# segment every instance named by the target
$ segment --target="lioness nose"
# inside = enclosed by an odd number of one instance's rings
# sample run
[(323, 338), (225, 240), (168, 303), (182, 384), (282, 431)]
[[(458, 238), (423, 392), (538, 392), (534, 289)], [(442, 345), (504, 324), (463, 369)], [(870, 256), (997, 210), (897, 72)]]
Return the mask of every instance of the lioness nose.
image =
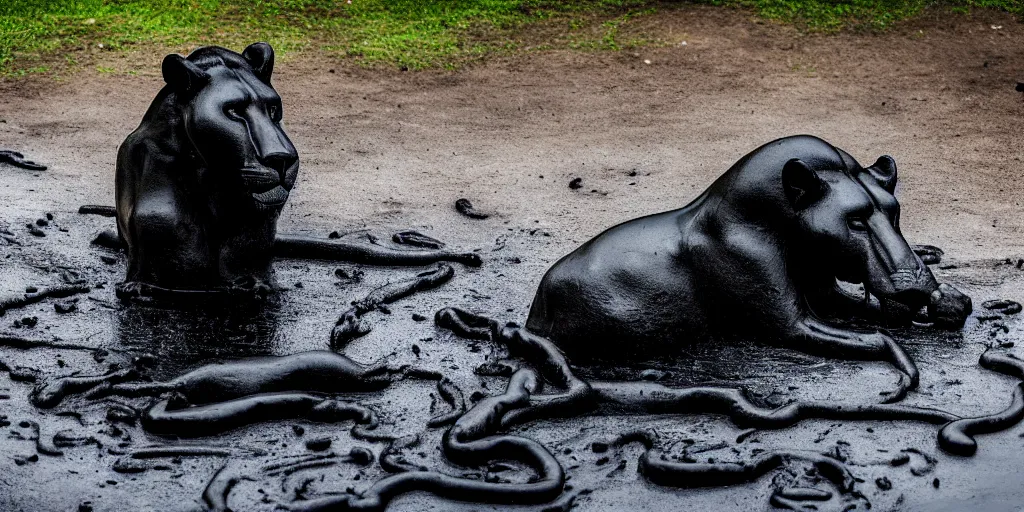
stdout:
[(887, 216), (878, 214), (871, 216), (868, 221), (875, 244), (875, 250), (889, 275), (893, 294), (890, 298), (902, 303), (915, 306), (927, 303), (928, 298), (938, 285), (929, 268), (923, 264), (904, 238), (895, 228)]
[(925, 302), (930, 295), (939, 286), (930, 270), (926, 267), (922, 265), (919, 269), (913, 270), (902, 270), (892, 273), (890, 276), (895, 292), (895, 298), (905, 303), (920, 302)]
[(249, 124), (250, 133), (259, 159), (262, 164), (278, 171), (283, 178), (286, 170), (298, 161), (298, 155), (293, 145), (281, 129), (273, 123), (267, 122), (254, 122)]
[(287, 169), (293, 165), (297, 159), (297, 154), (282, 152), (278, 152), (262, 157), (262, 164), (276, 171), (283, 177)]
[(877, 214), (871, 216), (868, 220), (871, 233), (877, 245), (876, 250), (890, 273), (894, 274), (902, 272), (919, 273), (923, 266), (919, 259), (904, 238), (893, 226), (885, 215)]

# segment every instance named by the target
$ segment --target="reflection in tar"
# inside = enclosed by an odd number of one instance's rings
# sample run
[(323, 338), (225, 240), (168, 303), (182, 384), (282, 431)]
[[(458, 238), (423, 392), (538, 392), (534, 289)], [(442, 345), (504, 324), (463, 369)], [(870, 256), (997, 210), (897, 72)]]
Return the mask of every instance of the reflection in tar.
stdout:
[(163, 308), (140, 304), (118, 309), (115, 319), (116, 337), (122, 350), (150, 355), (150, 375), (157, 379), (169, 378), (197, 365), (221, 358), (236, 358), (271, 354), (276, 342), (280, 306), (274, 299), (260, 306), (249, 304), (224, 304), (213, 300), (195, 303), (189, 308)]

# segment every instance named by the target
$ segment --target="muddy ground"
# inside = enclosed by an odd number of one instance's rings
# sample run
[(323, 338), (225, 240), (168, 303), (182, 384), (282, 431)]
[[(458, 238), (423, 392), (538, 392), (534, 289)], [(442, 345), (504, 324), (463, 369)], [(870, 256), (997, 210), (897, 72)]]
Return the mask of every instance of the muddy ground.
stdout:
[[(695, 8), (657, 16), (648, 28), (686, 41), (686, 45), (613, 53), (545, 52), (491, 61), (455, 72), (369, 71), (309, 56), (279, 62), (273, 81), (284, 99), (286, 127), (303, 158), (300, 178), (280, 221), (281, 231), (325, 237), (335, 230), (357, 239), (387, 244), (391, 233), (411, 227), (459, 248), (478, 249), (486, 263), (479, 270), (457, 266), (453, 281), (366, 316), (375, 329), (346, 348), (346, 354), (365, 363), (386, 356), (444, 372), (468, 395), (503, 390), (505, 379), (475, 376), (473, 368), (504, 353), (488, 343), (477, 346), (413, 318), (453, 304), (508, 320), (524, 321), (537, 282), (553, 261), (616, 222), (684, 205), (743, 154), (776, 137), (801, 133), (820, 135), (866, 163), (888, 153), (899, 163), (903, 231), (909, 240), (946, 250), (936, 275), (973, 296), (976, 312), (961, 334), (909, 329), (894, 333), (921, 367), (921, 387), (905, 401), (971, 416), (1005, 409), (1017, 381), (978, 367), (978, 356), (992, 343), (1021, 343), (1021, 327), (1013, 316), (1004, 319), (1008, 333), (978, 319), (983, 301), (999, 297), (1024, 301), (1022, 177), (1024, 102), (1013, 86), (1024, 74), (1024, 26), (1007, 16), (983, 11), (970, 17), (928, 15), (884, 34), (801, 35), (791, 29), (752, 21), (742, 13)], [(207, 361), (326, 348), (336, 316), (379, 284), (415, 273), (416, 269), (365, 267), (361, 283), (342, 282), (334, 272), (354, 265), (307, 261), (278, 261), (279, 298), (258, 311), (170, 310), (121, 305), (112, 293), (123, 272), (123, 255), (88, 244), (97, 231), (114, 227), (111, 219), (75, 213), (81, 204), (113, 204), (114, 157), (118, 143), (134, 128), (161, 84), (156, 55), (148, 71), (135, 76), (80, 73), (64, 83), (35, 78), (0, 83), (0, 146), (21, 151), (51, 168), (37, 173), (0, 165), (0, 225), (15, 234), (16, 243), (0, 245), (0, 295), (60, 283), (68, 272), (78, 273), (96, 287), (69, 313), (58, 315), (51, 300), (0, 316), (0, 335), (60, 342), (67, 348), (0, 348), (0, 361), (45, 381), (58, 376), (102, 373), (109, 364), (152, 353), (152, 377), (168, 378)], [(769, 497), (790, 473), (781, 470), (747, 485), (681, 491), (649, 484), (636, 472), (639, 444), (615, 453), (593, 453), (591, 444), (632, 428), (653, 428), (663, 449), (700, 458), (740, 461), (758, 447), (840, 453), (859, 480), (860, 499), (838, 496), (815, 505), (821, 510), (940, 510), (1017, 510), (1024, 497), (1024, 442), (1021, 427), (982, 437), (975, 457), (951, 457), (936, 446), (934, 426), (908, 423), (806, 421), (793, 428), (746, 435), (719, 416), (684, 415), (667, 417), (587, 418), (535, 422), (516, 430), (549, 446), (570, 475), (567, 495), (580, 510), (772, 510)], [(225, 457), (160, 459), (140, 472), (114, 471), (119, 459), (139, 447), (177, 443), (107, 419), (108, 402), (74, 398), (43, 412), (27, 401), (34, 383), (0, 379), (0, 510), (202, 510), (201, 491)], [(769, 402), (816, 398), (868, 403), (896, 379), (888, 365), (830, 360), (743, 344), (622, 369), (621, 377), (652, 367), (671, 372), (669, 382), (742, 385)], [(233, 458), (256, 465), (307, 452), (305, 440), (328, 435), (337, 454), (362, 445), (379, 455), (384, 445), (352, 440), (346, 424), (318, 424), (302, 420), (260, 424), (192, 442), (233, 448)], [(363, 489), (384, 474), (379, 466), (338, 465), (240, 482), (228, 502), (234, 510), (271, 510), (296, 498)], [(447, 467), (439, 451), (441, 429), (425, 429), (438, 393), (430, 382), (406, 381), (384, 392), (356, 398), (379, 410), (389, 433), (426, 433), (408, 458), (458, 475), (478, 471)], [(390, 510), (542, 510), (450, 502), (415, 493), (394, 500)], [(61, 456), (38, 454), (32, 425), (37, 421), (41, 437), (79, 438)], [(463, 196), (493, 216), (483, 221), (456, 214), (452, 203)], [(52, 213), (44, 238), (30, 235), (25, 224)], [(910, 464), (894, 466), (889, 462), (910, 448)], [(22, 317), (38, 317), (35, 327), (13, 326)], [(582, 189), (569, 189), (572, 178), (582, 178)]]

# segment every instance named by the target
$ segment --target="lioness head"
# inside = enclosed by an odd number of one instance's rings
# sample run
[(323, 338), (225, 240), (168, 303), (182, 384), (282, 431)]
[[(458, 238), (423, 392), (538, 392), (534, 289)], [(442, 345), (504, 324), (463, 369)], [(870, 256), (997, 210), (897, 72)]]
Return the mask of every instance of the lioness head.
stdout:
[(282, 111), (281, 99), (270, 83), (274, 62), (274, 51), (267, 43), (254, 43), (240, 54), (218, 47), (198, 48), (187, 57), (175, 54), (169, 55), (163, 60), (162, 73), (165, 81), (177, 96), (184, 130), (199, 162), (199, 183), (202, 188), (223, 198), (249, 204), (260, 211), (279, 209), (285, 202), (295, 182), (299, 165), (297, 151), (281, 127)]
[(890, 156), (882, 156), (872, 166), (864, 168), (847, 158), (844, 168), (832, 169), (808, 164), (798, 159), (789, 160), (783, 169), (782, 180), (786, 194), (795, 211), (800, 250), (811, 252), (810, 256), (821, 266), (827, 266), (838, 280), (863, 285), (867, 292), (877, 297), (887, 310), (900, 309), (914, 312), (928, 304), (930, 296), (939, 286), (931, 272), (915, 253), (901, 233), (899, 226), (900, 206), (894, 195), (897, 179), (896, 164)]

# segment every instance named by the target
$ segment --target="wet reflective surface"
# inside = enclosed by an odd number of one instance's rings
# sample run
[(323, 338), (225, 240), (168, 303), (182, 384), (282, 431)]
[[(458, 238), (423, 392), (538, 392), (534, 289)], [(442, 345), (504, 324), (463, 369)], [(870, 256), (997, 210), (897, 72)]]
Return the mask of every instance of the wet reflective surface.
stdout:
[[(200, 303), (174, 309), (118, 302), (104, 281), (116, 280), (121, 267), (93, 259), (99, 255), (124, 256), (87, 244), (93, 227), (108, 221), (92, 217), (73, 217), (59, 222), (78, 243), (35, 243), (11, 249), (20, 259), (6, 265), (5, 291), (15, 293), (29, 282), (49, 286), (64, 281), (62, 269), (73, 268), (90, 278), (91, 291), (78, 299), (76, 311), (58, 314), (51, 299), (6, 313), (3, 335), (46, 342), (29, 349), (1, 346), (2, 361), (12, 369), (1, 385), (10, 438), (3, 440), (13, 473), (52, 486), (68, 471), (99, 471), (99, 477), (72, 484), (72, 491), (101, 510), (170, 499), (182, 501), (182, 511), (205, 507), (204, 493), (225, 461), (235, 461), (228, 469), (256, 480), (238, 480), (228, 493), (231, 506), (267, 510), (295, 499), (294, 491), (312, 500), (351, 486), (361, 490), (390, 474), (379, 466), (345, 462), (349, 448), (362, 447), (379, 457), (472, 478), (475, 470), (454, 468), (430, 448), (443, 445), (444, 427), (428, 427), (431, 418), (449, 410), (430, 380), (404, 379), (379, 392), (338, 395), (372, 409), (380, 424), (373, 431), (389, 439), (418, 434), (419, 441), (409, 445), (351, 433), (353, 421), (327, 422), (310, 417), (265, 420), (199, 439), (181, 440), (147, 434), (137, 415), (152, 403), (147, 398), (71, 396), (52, 409), (37, 409), (29, 400), (38, 384), (62, 376), (107, 374), (114, 364), (126, 369), (138, 364), (153, 381), (167, 380), (208, 363), (328, 348), (332, 327), (351, 302), (361, 300), (379, 287), (416, 275), (416, 269), (361, 267), (363, 277), (353, 281), (358, 266), (299, 260), (278, 263), (276, 270), (289, 287), (263, 305)], [(736, 488), (678, 491), (650, 483), (636, 471), (644, 459), (644, 443), (615, 444), (615, 436), (641, 428), (658, 433), (653, 447), (674, 461), (754, 461), (760, 452), (838, 454), (854, 477), (867, 481), (854, 486), (875, 509), (894, 506), (900, 495), (919, 504), (966, 484), (957, 475), (968, 466), (972, 474), (992, 472), (993, 500), (1013, 501), (1013, 488), (996, 484), (1015, 472), (1016, 431), (978, 436), (979, 452), (969, 460), (947, 455), (936, 444), (937, 427), (921, 422), (808, 420), (780, 430), (744, 430), (721, 416), (698, 414), (664, 416), (580, 414), (573, 419), (536, 420), (514, 429), (517, 434), (539, 442), (557, 458), (572, 483), (560, 497), (598, 508), (632, 504), (696, 503), (762, 507), (766, 503), (807, 503), (805, 487), (831, 497), (814, 503), (822, 510), (840, 509), (852, 499), (831, 484), (804, 479), (801, 459), (783, 455), (789, 461)], [(586, 381), (633, 381), (675, 387), (702, 385), (746, 389), (751, 399), (769, 408), (797, 400), (871, 404), (897, 380), (886, 364), (831, 360), (756, 343), (733, 342), (695, 344), (676, 354), (649, 361), (572, 367)], [(480, 311), (478, 297), (501, 286), (497, 274), (518, 271), (515, 265), (500, 259), (481, 269), (457, 267), (450, 283), (401, 299), (361, 317), (373, 327), (369, 334), (351, 341), (345, 352), (362, 365), (384, 358), (448, 376), (472, 406), (482, 395), (499, 396), (509, 382), (502, 365), (520, 366), (501, 344), (458, 337), (432, 324), (433, 312), (453, 304), (503, 320), (523, 318), (525, 308), (509, 295)], [(921, 387), (904, 401), (905, 405), (938, 408), (960, 416), (988, 414), (1006, 409), (1016, 380), (980, 367), (977, 360), (989, 345), (1012, 354), (1019, 339), (1018, 315), (979, 307), (962, 333), (912, 327), (889, 330), (921, 367)], [(975, 296), (979, 304), (990, 298), (1013, 297), (1024, 277), (1013, 261), (946, 261), (957, 268), (936, 269), (938, 277)], [(394, 509), (421, 508), (435, 499), (415, 494), (394, 500)], [(500, 482), (528, 478), (529, 469), (474, 474)], [(151, 446), (180, 447), (185, 453), (167, 457), (148, 455)], [(325, 438), (330, 440), (327, 463), (308, 460)], [(19, 495), (17, 503), (56, 503), (41, 493)], [(13, 320), (37, 316), (36, 326), (13, 328)], [(284, 472), (260, 468), (283, 464), (296, 465), (283, 481)], [(35, 423), (44, 445), (36, 448)], [(44, 454), (50, 448), (64, 452), (59, 456)], [(601, 452), (602, 443), (617, 447)]]

